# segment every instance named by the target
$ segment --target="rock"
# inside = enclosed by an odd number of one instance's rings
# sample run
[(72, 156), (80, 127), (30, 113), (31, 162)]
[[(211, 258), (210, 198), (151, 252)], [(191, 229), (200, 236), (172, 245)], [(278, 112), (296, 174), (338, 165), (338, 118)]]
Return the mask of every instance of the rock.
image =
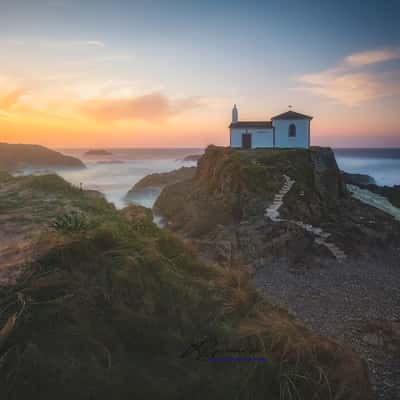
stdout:
[[(229, 260), (245, 265), (255, 265), (283, 258), (289, 267), (299, 264), (317, 265), (324, 261), (345, 262), (349, 257), (360, 256), (369, 259), (383, 252), (390, 259), (398, 256), (396, 244), (400, 235), (400, 227), (389, 215), (358, 202), (349, 196), (331, 149), (315, 147), (308, 149), (261, 149), (246, 151), (209, 146), (200, 161), (194, 178), (166, 186), (156, 201), (154, 208), (165, 220), (168, 228), (194, 240), (200, 252), (207, 253), (207, 257), (224, 264)], [(225, 239), (230, 242), (229, 252), (224, 244)], [(271, 209), (271, 213), (265, 215), (265, 209)], [(201, 242), (209, 243), (202, 247)]]
[(143, 178), (132, 187), (125, 196), (126, 200), (134, 200), (141, 197), (146, 196), (157, 196), (165, 186), (193, 178), (196, 172), (196, 167), (182, 167), (178, 169), (170, 172), (162, 173), (156, 173), (148, 175)]
[(183, 161), (190, 162), (196, 162), (203, 156), (200, 154), (196, 154), (192, 155), (189, 155), (183, 158)]
[(376, 184), (374, 178), (370, 176), (365, 174), (361, 174), (349, 173), (342, 171), (340, 171), (341, 176), (345, 184), (360, 185)]

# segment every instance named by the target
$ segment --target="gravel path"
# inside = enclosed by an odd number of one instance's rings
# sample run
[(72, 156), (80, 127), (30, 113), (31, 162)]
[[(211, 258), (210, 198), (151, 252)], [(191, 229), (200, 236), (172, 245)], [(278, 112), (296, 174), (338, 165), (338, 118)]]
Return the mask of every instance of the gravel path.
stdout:
[[(400, 361), (398, 344), (400, 320), (400, 265), (397, 261), (377, 262), (346, 259), (342, 264), (331, 260), (311, 269), (301, 268), (289, 269), (285, 261), (258, 268), (254, 276), (255, 285), (263, 290), (272, 302), (288, 307), (290, 313), (299, 319), (314, 332), (331, 337), (344, 344), (348, 344), (361, 354), (368, 364), (371, 382), (376, 388), (377, 398), (387, 400), (400, 399)], [(387, 326), (396, 327), (396, 341), (383, 335)]]

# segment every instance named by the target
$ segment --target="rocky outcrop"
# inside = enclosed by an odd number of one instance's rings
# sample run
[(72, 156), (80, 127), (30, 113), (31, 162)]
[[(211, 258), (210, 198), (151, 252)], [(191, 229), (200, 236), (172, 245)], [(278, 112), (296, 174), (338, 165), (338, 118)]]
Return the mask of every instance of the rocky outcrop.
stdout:
[(189, 155), (184, 157), (183, 160), (183, 161), (190, 162), (196, 162), (203, 156), (200, 154), (192, 154), (194, 155)]
[(73, 157), (64, 155), (61, 153), (39, 145), (17, 144), (0, 143), (0, 170), (15, 172), (26, 169), (46, 169), (69, 168), (85, 168), (85, 166), (81, 160)]
[[(400, 224), (388, 213), (365, 204), (352, 197), (338, 168), (332, 150), (323, 148), (299, 149), (264, 149), (248, 151), (209, 147), (199, 162), (194, 179), (165, 187), (154, 207), (165, 218), (166, 226), (183, 236), (196, 248), (205, 260), (230, 268), (238, 266), (252, 274), (256, 283), (272, 300), (289, 307), (291, 312), (319, 334), (326, 334), (354, 347), (368, 360), (370, 376), (381, 399), (391, 399), (400, 389), (396, 373), (390, 372), (400, 366), (390, 347), (377, 349), (373, 346), (360, 346), (362, 326), (370, 319), (385, 314), (389, 324), (395, 319), (400, 305), (397, 288), (399, 284), (398, 263), (398, 245), (400, 238)], [(379, 366), (369, 360), (380, 359)]]
[(364, 174), (346, 173), (348, 172), (341, 171), (340, 173), (345, 184), (358, 185), (362, 185), (375, 184), (375, 182), (374, 178), (368, 175)]
[(147, 196), (157, 196), (165, 186), (190, 179), (194, 176), (196, 169), (195, 167), (182, 167), (174, 171), (162, 173), (156, 173), (148, 175), (143, 178), (132, 187), (128, 192), (124, 198), (128, 201), (132, 201), (139, 200)]
[(287, 174), (296, 180), (296, 185), (287, 197), (282, 213), (291, 214), (295, 213), (304, 222), (313, 222), (328, 218), (337, 209), (340, 200), (348, 196), (331, 149), (314, 148), (309, 150), (295, 149), (282, 150), (266, 149), (240, 152), (234, 149), (211, 146), (206, 151), (203, 157), (199, 160), (198, 169), (194, 178), (185, 182), (167, 186), (161, 194), (155, 205), (156, 209), (168, 219), (170, 226), (189, 234), (200, 234), (212, 229), (218, 224), (236, 223), (249, 218), (262, 218), (265, 209), (283, 183), (283, 174)]

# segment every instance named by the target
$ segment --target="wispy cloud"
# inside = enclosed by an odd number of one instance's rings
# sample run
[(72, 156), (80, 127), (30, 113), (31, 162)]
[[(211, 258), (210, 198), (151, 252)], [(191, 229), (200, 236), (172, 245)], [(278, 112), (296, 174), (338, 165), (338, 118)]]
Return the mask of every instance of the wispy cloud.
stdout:
[(1, 110), (5, 111), (10, 109), (14, 106), (20, 103), (20, 99), (24, 96), (30, 92), (26, 89), (22, 88), (18, 88), (13, 90), (12, 90), (2, 95), (0, 95), (0, 110)]
[(23, 46), (27, 45), (32, 46), (36, 46), (52, 48), (56, 47), (59, 48), (65, 48), (88, 47), (101, 48), (105, 47), (105, 43), (103, 41), (94, 39), (76, 40), (46, 39), (36, 38), (36, 39), (20, 37), (21, 38), (8, 38), (2, 39), (2, 43), (9, 46)]
[(316, 73), (302, 75), (296, 79), (306, 85), (296, 89), (309, 92), (335, 101), (342, 104), (350, 106), (354, 106), (364, 102), (383, 97), (396, 95), (400, 95), (400, 70), (396, 70), (380, 72), (373, 72), (369, 71), (364, 67), (374, 64), (400, 59), (400, 49), (392, 48), (355, 53), (346, 57), (337, 65), (330, 69)]
[(99, 120), (112, 122), (120, 120), (142, 120), (155, 123), (162, 122), (176, 115), (195, 108), (199, 107), (204, 103), (202, 99), (197, 97), (192, 97), (172, 99), (160, 93), (152, 93), (145, 95), (136, 97), (100, 99), (92, 99), (86, 102), (82, 107), (82, 112), (91, 118)]
[(41, 41), (40, 44), (41, 46), (50, 47), (88, 47), (86, 46), (93, 47), (105, 47), (105, 43), (103, 41), (97, 40), (74, 40), (70, 41), (62, 40), (47, 40), (45, 41)]
[(120, 61), (128, 61), (133, 59), (134, 57), (132, 55), (124, 54), (109, 54), (111, 55), (107, 55), (89, 58), (77, 60), (74, 60), (65, 62), (66, 65), (71, 66), (80, 66), (95, 65), (103, 63), (113, 62)]
[(383, 62), (400, 59), (400, 48), (384, 48), (386, 49), (381, 49), (361, 52), (355, 53), (345, 58), (345, 60), (348, 65), (356, 67), (368, 65)]

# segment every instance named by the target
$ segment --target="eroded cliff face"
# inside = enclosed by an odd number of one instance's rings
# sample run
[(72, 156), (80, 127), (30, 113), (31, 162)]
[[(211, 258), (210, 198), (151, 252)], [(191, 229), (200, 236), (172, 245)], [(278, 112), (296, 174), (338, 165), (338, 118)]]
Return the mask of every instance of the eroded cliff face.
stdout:
[(158, 196), (162, 189), (167, 185), (174, 184), (186, 180), (193, 178), (195, 174), (196, 167), (182, 167), (176, 170), (168, 172), (151, 174), (146, 176), (137, 182), (126, 194), (125, 199), (127, 202), (134, 201), (140, 201), (144, 197), (151, 195)]
[(296, 185), (288, 195), (283, 214), (295, 214), (305, 220), (317, 222), (335, 212), (341, 199), (347, 196), (333, 153), (331, 149), (314, 148), (309, 150), (296, 149), (280, 150), (268, 149), (245, 151), (210, 146), (199, 161), (195, 177), (190, 180), (166, 187), (155, 204), (156, 210), (166, 217), (171, 227), (195, 236), (211, 231), (219, 224), (238, 223), (245, 220), (262, 218), (265, 208), (283, 183), (283, 175), (287, 174), (296, 180)]
[[(379, 253), (388, 247), (393, 250), (399, 237), (399, 226), (389, 215), (352, 199), (345, 187), (332, 150), (328, 148), (294, 149), (263, 149), (246, 151), (210, 146), (199, 161), (197, 172), (193, 179), (167, 186), (162, 192), (155, 205), (156, 211), (164, 216), (169, 228), (183, 234), (199, 247), (203, 255), (219, 262), (258, 266), (282, 256), (291, 264), (320, 262), (318, 260), (345, 254), (357, 256)], [(279, 204), (280, 223), (274, 222), (264, 214), (270, 204)], [(295, 182), (284, 197), (278, 193), (284, 185), (285, 175)], [(323, 242), (329, 237), (330, 246)]]

